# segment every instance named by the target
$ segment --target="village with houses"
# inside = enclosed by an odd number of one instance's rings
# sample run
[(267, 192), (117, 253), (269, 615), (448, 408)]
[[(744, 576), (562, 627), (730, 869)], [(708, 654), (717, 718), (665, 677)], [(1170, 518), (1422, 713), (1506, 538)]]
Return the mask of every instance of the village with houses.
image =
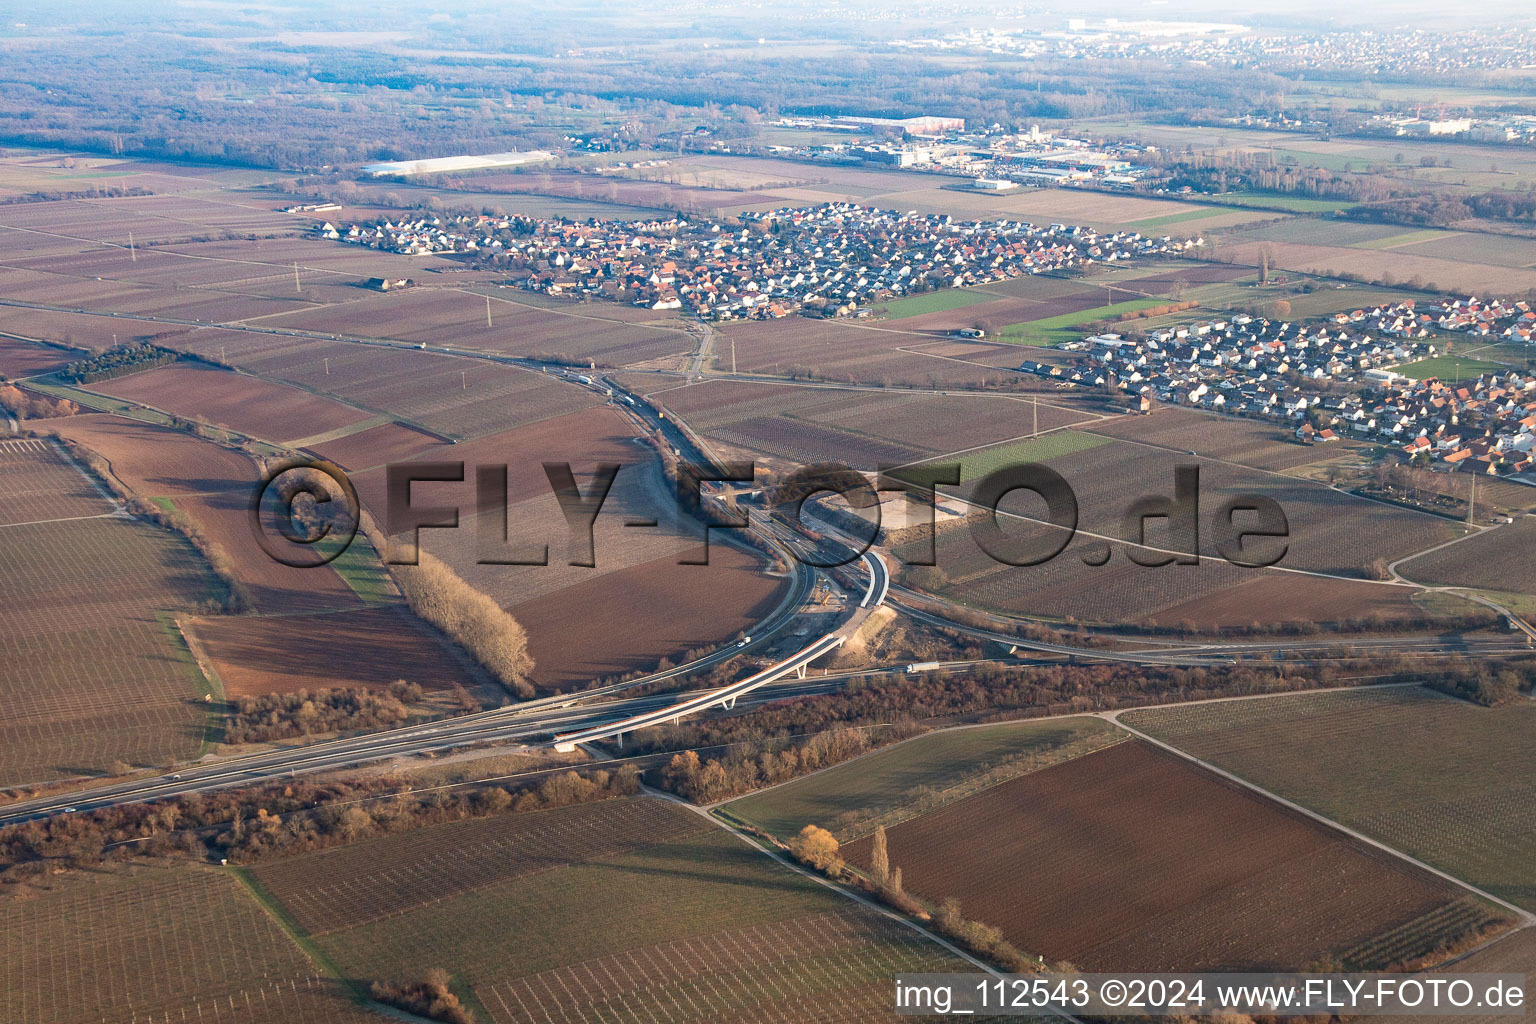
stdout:
[(1123, 388), (1131, 397), (1133, 411), (1147, 412), (1159, 403), (1295, 424), (1295, 437), (1306, 443), (1327, 443), (1349, 438), (1386, 445), (1417, 464), (1436, 470), (1519, 477), (1536, 470), (1536, 372), (1513, 369), (1456, 380), (1411, 376), (1415, 362), (1440, 355), (1443, 335), (1532, 344), (1536, 313), (1525, 301), (1510, 303), (1471, 297), (1429, 304), (1412, 300), (1344, 313), (1306, 324), (1245, 315), (1149, 330), (1139, 337), (1102, 334), (1060, 346), (1081, 356), (1072, 366), (1026, 359), (1020, 370), (1073, 385)]
[[(540, 294), (615, 301), (660, 311), (681, 310), (707, 320), (774, 319), (790, 315), (867, 318), (885, 302), (938, 289), (983, 285), (1024, 275), (1067, 272), (1141, 256), (1179, 256), (1198, 246), (1199, 240), (1152, 239), (1133, 232), (1101, 233), (1076, 225), (962, 221), (947, 215), (902, 214), (848, 203), (742, 214), (728, 224), (701, 218), (582, 222), (479, 215), (429, 215), (338, 227), (328, 222), (315, 228), (323, 237), (396, 253), (452, 253), (505, 273), (507, 284)], [(1536, 344), (1536, 313), (1528, 303), (1470, 297), (1431, 302), (1410, 299), (1306, 322), (1243, 314), (1064, 342), (1061, 360), (1025, 359), (1017, 369), (1070, 386), (1122, 388), (1135, 412), (1165, 404), (1293, 424), (1298, 441), (1323, 444), (1347, 438), (1394, 446), (1404, 458), (1438, 470), (1520, 477), (1536, 471), (1536, 373), (1513, 370), (1452, 381), (1414, 377), (1398, 369), (1440, 355), (1445, 336)], [(406, 287), (409, 283), (381, 281), (370, 288)]]
[(779, 318), (796, 312), (822, 316), (867, 316), (873, 304), (946, 287), (970, 286), (1144, 256), (1178, 256), (1199, 246), (1199, 239), (1151, 238), (1132, 231), (1102, 233), (1087, 227), (1055, 224), (1042, 227), (1016, 220), (964, 221), (945, 214), (902, 213), (843, 203), (738, 215), (730, 225), (706, 219), (571, 222), (483, 216), (450, 217), (428, 216), (341, 228), (327, 222), (316, 227), (320, 236), (397, 253), (459, 253), (506, 273), (509, 282), (542, 294), (610, 299), (658, 310), (681, 309), (708, 320)]

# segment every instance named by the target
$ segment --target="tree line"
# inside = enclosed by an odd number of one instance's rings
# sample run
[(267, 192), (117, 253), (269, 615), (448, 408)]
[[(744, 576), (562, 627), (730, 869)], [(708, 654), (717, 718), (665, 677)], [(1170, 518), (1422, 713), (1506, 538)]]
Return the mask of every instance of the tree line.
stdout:
[(0, 828), (0, 886), (21, 884), (61, 870), (82, 869), (110, 862), (164, 856), (246, 864), (334, 847), (374, 836), (412, 830), (436, 824), (507, 813), (523, 813), (638, 794), (638, 771), (628, 765), (606, 770), (567, 770), (536, 780), (412, 793), (398, 778), (359, 778), (325, 781), (296, 781), (253, 788), (188, 794), (159, 801), (98, 809)]
[[(675, 752), (665, 764), (647, 771), (648, 782), (698, 804), (714, 803), (823, 768), (945, 723), (1005, 720), (1208, 699), (1356, 685), (1360, 682), (1420, 682), (1484, 705), (1496, 705), (1531, 690), (1536, 677), (1536, 657), (1494, 664), (1471, 664), (1455, 659), (1426, 660), (1396, 655), (1350, 658), (1340, 651), (1340, 658), (1315, 664), (1277, 663), (1186, 668), (1112, 663), (1034, 667), (985, 664), (963, 672), (855, 677), (841, 692), (784, 699), (743, 713), (644, 730), (626, 739), (626, 752), (635, 755)], [(724, 748), (717, 756), (701, 756), (697, 751)]]
[(349, 730), (382, 729), (405, 722), (411, 714), (411, 707), (422, 703), (425, 694), (419, 684), (398, 679), (383, 692), (362, 688), (304, 690), (236, 699), (224, 726), (224, 738), (227, 743), (260, 743), (289, 738)]

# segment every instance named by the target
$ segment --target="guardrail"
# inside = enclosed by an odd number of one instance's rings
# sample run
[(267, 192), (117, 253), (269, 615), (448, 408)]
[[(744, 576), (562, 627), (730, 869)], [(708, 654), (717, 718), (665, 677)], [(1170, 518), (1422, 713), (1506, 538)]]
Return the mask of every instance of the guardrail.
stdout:
[(803, 677), (807, 666), (813, 661), (842, 645), (847, 638), (835, 632), (823, 637), (787, 658), (738, 682), (665, 708), (568, 734), (555, 736), (554, 746), (558, 752), (571, 752), (581, 743), (622, 736), (626, 732), (666, 722), (675, 723), (683, 717), (717, 706), (733, 708), (738, 697), (793, 672)]

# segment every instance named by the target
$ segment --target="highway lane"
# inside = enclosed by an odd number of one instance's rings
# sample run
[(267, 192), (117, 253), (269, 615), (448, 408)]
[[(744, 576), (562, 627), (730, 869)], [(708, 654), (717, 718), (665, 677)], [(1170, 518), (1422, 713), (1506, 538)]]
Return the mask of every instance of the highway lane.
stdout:
[(695, 714), (717, 706), (728, 709), (735, 707), (740, 697), (793, 672), (802, 676), (810, 664), (841, 646), (847, 637), (835, 632), (820, 638), (789, 657), (738, 682), (662, 708), (643, 712), (574, 732), (557, 735), (554, 747), (559, 752), (573, 752), (579, 744), (617, 737), (639, 729), (668, 722), (676, 724), (682, 717)]
[[(1453, 634), (1394, 636), (1323, 634), (1307, 638), (1258, 639), (1231, 643), (1191, 641), (1133, 648), (1096, 648), (1074, 647), (1029, 640), (1009, 634), (952, 620), (920, 606), (939, 603), (897, 587), (893, 603), (905, 615), (928, 624), (947, 628), (976, 638), (1034, 651), (1066, 655), (1085, 660), (1129, 661), (1144, 664), (1182, 664), (1191, 666), (1234, 663), (1245, 658), (1283, 659), (1288, 656), (1345, 651), (1366, 653), (1488, 657), (1531, 653), (1532, 647), (1522, 634)], [(1137, 638), (1121, 635), (1120, 642), (1134, 642)]]
[[(593, 705), (549, 708), (530, 714), (514, 708), (425, 725), (327, 741), (188, 768), (177, 774), (124, 782), (0, 806), (0, 825), (15, 824), (66, 813), (175, 797), (200, 792), (265, 784), (323, 771), (336, 770), (480, 744), (520, 743), (529, 746), (550, 746), (557, 731), (596, 727), (653, 712), (661, 722), (667, 720), (683, 695), (673, 693), (624, 698)], [(829, 693), (841, 688), (849, 678), (907, 674), (904, 665), (882, 669), (841, 670), (813, 676), (780, 678), (738, 695), (736, 707), (741, 709), (788, 698)], [(981, 659), (944, 663), (927, 671), (942, 673), (962, 671), (980, 664), (1025, 664), (1017, 659)]]

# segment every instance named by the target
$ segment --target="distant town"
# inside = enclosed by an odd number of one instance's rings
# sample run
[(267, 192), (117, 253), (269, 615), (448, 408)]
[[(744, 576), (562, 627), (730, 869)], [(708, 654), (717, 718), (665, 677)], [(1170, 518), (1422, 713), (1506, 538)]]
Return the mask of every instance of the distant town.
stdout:
[(1108, 233), (1057, 223), (1042, 227), (1018, 220), (966, 221), (944, 214), (899, 213), (847, 203), (741, 214), (731, 226), (707, 218), (583, 223), (488, 216), (424, 217), (339, 226), (323, 221), (314, 230), (322, 237), (397, 253), (462, 253), (506, 273), (510, 283), (546, 294), (604, 298), (659, 310), (682, 309), (708, 319), (777, 318), (796, 312), (825, 316), (866, 316), (873, 304), (939, 288), (974, 285), (1141, 256), (1182, 254), (1198, 247), (1198, 240), (1151, 238), (1129, 231)]

